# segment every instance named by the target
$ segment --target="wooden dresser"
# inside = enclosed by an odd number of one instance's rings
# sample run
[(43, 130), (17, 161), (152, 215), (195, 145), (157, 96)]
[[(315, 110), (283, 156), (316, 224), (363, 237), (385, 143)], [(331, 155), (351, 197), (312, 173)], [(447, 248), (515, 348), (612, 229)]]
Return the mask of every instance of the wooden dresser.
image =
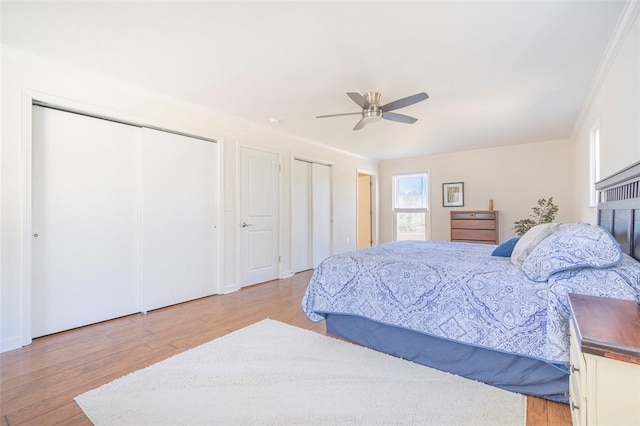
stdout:
[(498, 232), (499, 228), (498, 217), (499, 219), (498, 211), (450, 211), (451, 242), (466, 242), (490, 244), (499, 244), (499, 239)]
[(570, 403), (573, 425), (640, 425), (640, 305), (633, 301), (621, 300), (574, 294), (569, 294), (569, 303), (571, 311), (570, 334)]

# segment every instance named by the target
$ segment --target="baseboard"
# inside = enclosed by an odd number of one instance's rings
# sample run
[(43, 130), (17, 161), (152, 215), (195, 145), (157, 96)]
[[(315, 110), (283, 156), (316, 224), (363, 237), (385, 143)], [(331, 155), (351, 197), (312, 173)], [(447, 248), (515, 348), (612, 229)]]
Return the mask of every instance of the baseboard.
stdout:
[(239, 290), (239, 285), (238, 287), (237, 283), (226, 283), (228, 284), (224, 284), (221, 291), (221, 294), (226, 294), (234, 292)]
[(12, 350), (22, 347), (22, 341), (20, 337), (19, 336), (15, 336), (7, 339), (1, 339), (0, 342), (0, 353), (2, 352), (6, 352)]
[(280, 276), (279, 279), (283, 279), (292, 277), (294, 274), (294, 272), (292, 271), (283, 271)]

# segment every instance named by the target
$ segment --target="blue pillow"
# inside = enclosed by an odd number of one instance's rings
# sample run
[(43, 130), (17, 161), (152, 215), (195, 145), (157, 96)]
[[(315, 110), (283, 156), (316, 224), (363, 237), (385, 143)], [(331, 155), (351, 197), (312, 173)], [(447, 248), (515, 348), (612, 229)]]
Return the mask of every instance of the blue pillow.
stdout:
[(522, 267), (524, 274), (531, 280), (537, 282), (546, 282), (552, 274), (586, 267), (599, 269), (614, 266), (621, 262), (623, 258), (620, 246), (610, 233), (601, 227), (582, 223), (565, 224), (535, 247), (524, 261)]
[(495, 248), (491, 255), (493, 256), (506, 257), (511, 257), (514, 248), (518, 241), (519, 241), (520, 237), (514, 237), (504, 242)]

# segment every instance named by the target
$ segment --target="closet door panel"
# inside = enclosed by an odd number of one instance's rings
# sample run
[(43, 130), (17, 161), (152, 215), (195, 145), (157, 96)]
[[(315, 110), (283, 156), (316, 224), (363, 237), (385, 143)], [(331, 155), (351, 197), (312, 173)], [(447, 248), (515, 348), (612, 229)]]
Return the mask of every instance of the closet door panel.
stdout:
[(137, 312), (140, 307), (140, 281), (138, 169), (139, 128), (76, 114), (35, 106), (33, 110), (32, 161), (32, 305), (32, 336), (36, 337)]
[(217, 227), (218, 195), (218, 147), (216, 143), (160, 131), (142, 129), (142, 192), (143, 206), (142, 223), (143, 229), (142, 248), (143, 311), (150, 310), (218, 293), (218, 255), (217, 251), (219, 234)]
[(313, 249), (313, 266), (315, 267), (323, 260), (331, 255), (331, 167), (329, 166), (316, 163), (312, 163), (312, 217), (313, 241), (312, 245)]
[(292, 203), (293, 209), (292, 213), (293, 245), (292, 249), (293, 257), (293, 272), (299, 272), (313, 268), (311, 244), (312, 239), (311, 218), (311, 163), (294, 159), (292, 172), (293, 176)]

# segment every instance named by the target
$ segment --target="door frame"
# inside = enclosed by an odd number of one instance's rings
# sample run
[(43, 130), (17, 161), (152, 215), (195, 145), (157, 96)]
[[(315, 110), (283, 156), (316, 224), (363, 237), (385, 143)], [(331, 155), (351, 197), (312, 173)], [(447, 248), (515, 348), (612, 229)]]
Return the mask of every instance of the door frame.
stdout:
[(372, 246), (378, 245), (378, 223), (379, 217), (378, 213), (379, 207), (379, 192), (378, 177), (377, 173), (363, 169), (357, 168), (355, 176), (356, 194), (356, 209), (355, 213), (356, 233), (356, 239), (355, 243), (356, 249), (358, 244), (359, 218), (359, 190), (358, 179), (359, 175), (369, 175), (371, 179), (371, 208), (372, 212), (371, 223), (371, 236)]
[[(34, 105), (38, 105), (62, 110), (67, 112), (80, 114), (96, 118), (119, 122), (126, 124), (174, 133), (216, 143), (218, 147), (217, 171), (218, 175), (217, 189), (220, 199), (223, 200), (223, 164), (222, 159), (224, 155), (223, 138), (200, 136), (195, 132), (158, 122), (69, 99), (32, 90), (24, 90), (22, 94), (22, 130), (21, 134), (22, 148), (23, 191), (22, 246), (22, 281), (20, 315), (22, 322), (20, 326), (22, 331), (21, 346), (32, 344), (32, 266), (32, 235), (33, 231), (32, 210), (33, 184), (32, 180), (33, 166), (32, 152), (33, 144), (33, 131), (32, 109)], [(223, 219), (222, 202), (218, 202), (219, 236), (217, 246), (218, 265), (222, 265), (222, 243)], [(217, 293), (221, 293), (222, 279), (224, 278), (220, 267), (217, 273), (218, 286)]]
[(278, 234), (276, 251), (279, 257), (279, 261), (277, 267), (277, 278), (285, 278), (294, 274), (289, 270), (289, 275), (283, 277), (282, 270), (282, 255), (281, 251), (283, 246), (282, 229), (282, 194), (283, 182), (282, 153), (273, 151), (267, 148), (259, 147), (252, 145), (239, 143), (237, 146), (236, 155), (236, 203), (234, 224), (235, 240), (236, 276), (237, 288), (228, 291), (232, 291), (240, 289), (244, 286), (242, 278), (242, 268), (243, 264), (242, 257), (242, 243), (241, 234), (239, 229), (242, 218), (242, 193), (241, 195), (242, 173), (242, 149), (249, 149), (275, 155), (278, 157), (279, 166), (278, 181), (277, 223), (278, 227)]

